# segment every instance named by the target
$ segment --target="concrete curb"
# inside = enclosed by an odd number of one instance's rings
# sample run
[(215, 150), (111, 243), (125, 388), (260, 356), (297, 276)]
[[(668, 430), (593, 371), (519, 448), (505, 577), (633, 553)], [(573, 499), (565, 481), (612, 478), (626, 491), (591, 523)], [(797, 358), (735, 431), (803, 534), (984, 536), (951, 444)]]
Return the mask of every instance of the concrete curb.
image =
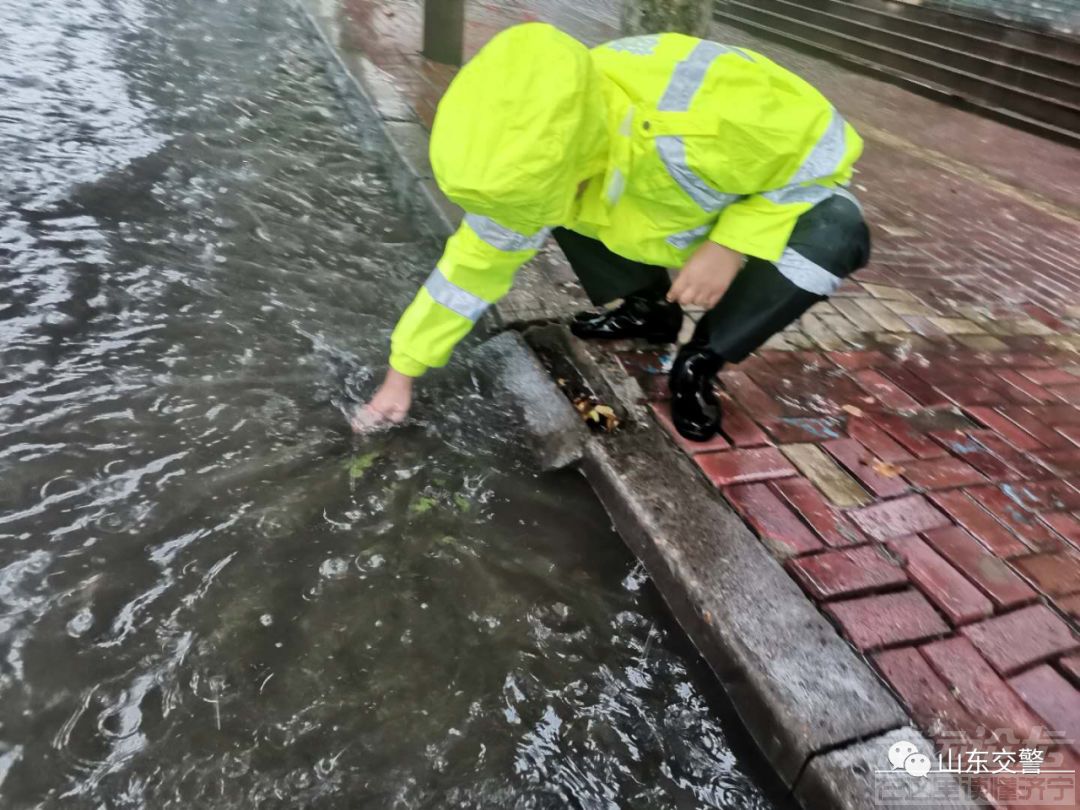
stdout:
[(655, 425), (588, 443), (582, 468), (610, 512), (622, 537), (642, 560), (669, 607), (725, 687), (745, 725), (787, 786), (795, 789), (805, 766), (816, 755), (903, 726), (908, 718), (878, 678), (850, 648), (736, 514), (720, 499), (684, 454), (675, 452)]
[(543, 357), (559, 357), (571, 366), (586, 385), (604, 403), (613, 407), (622, 422), (637, 425), (649, 423), (649, 412), (644, 403), (645, 395), (636, 379), (627, 374), (617, 359), (609, 354), (590, 352), (584, 342), (573, 338), (565, 326), (550, 324), (542, 326), (534, 326), (524, 330), (525, 341)]
[(935, 746), (915, 729), (909, 726), (817, 757), (810, 763), (795, 789), (795, 796), (801, 805), (808, 808), (827, 807), (836, 810), (860, 810), (871, 805), (878, 810), (904, 810), (913, 807), (926, 807), (931, 800), (935, 809), (987, 807), (969, 798), (959, 788), (961, 783), (954, 781), (954, 795), (938, 795), (919, 801), (920, 791), (926, 789), (919, 779), (896, 774), (889, 785), (890, 789), (879, 794), (874, 779), (877, 772), (889, 769), (888, 750), (896, 742), (911, 742), (920, 752), (931, 753)]
[(556, 386), (544, 367), (519, 333), (508, 330), (482, 344), (472, 355), (477, 364), (491, 374), (497, 389), (509, 395), (521, 413), (521, 422), (543, 469), (559, 469), (580, 462), (590, 435), (583, 421), (568, 400)]
[[(527, 420), (546, 465), (578, 460), (623, 537), (646, 566), (673, 613), (730, 694), (744, 723), (796, 799), (806, 808), (879, 808), (870, 774), (888, 765), (880, 746), (897, 734), (932, 751), (930, 744), (909, 726), (908, 716), (871, 669), (839, 635), (737, 515), (730, 508), (642, 408), (640, 388), (618, 365), (573, 340), (545, 330), (545, 349), (561, 342), (569, 360), (595, 388), (611, 395), (630, 423), (626, 432), (603, 438), (584, 437), (579, 421), (571, 429), (566, 410), (526, 405)], [(432, 178), (427, 156), (428, 135), (385, 75), (361, 55), (344, 58), (333, 43), (337, 23), (321, 13), (313, 0), (291, 0), (327, 58), (330, 76), (353, 112), (391, 156), (392, 183), (396, 193), (433, 235), (446, 237), (456, 229), (463, 212), (442, 196)], [(528, 365), (531, 379), (543, 370), (519, 337), (514, 335), (503, 349)], [(518, 400), (552, 397), (555, 390), (547, 374), (544, 388), (507, 386)]]

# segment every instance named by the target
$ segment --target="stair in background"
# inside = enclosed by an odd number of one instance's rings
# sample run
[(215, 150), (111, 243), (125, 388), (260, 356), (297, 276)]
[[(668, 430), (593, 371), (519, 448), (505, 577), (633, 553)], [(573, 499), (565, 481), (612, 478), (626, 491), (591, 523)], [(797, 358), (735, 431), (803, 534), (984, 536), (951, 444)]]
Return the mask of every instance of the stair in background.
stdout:
[(1016, 125), (1080, 146), (1080, 42), (978, 18), (889, 0), (719, 0), (714, 13), (717, 19), (758, 35), (821, 54), (950, 102), (957, 102)]

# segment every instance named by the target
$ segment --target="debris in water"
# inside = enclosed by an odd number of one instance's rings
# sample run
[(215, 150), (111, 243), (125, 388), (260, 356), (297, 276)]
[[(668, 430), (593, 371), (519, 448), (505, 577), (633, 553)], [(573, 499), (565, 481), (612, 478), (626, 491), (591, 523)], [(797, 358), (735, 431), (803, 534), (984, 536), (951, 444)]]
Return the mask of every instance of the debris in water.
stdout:
[(648, 658), (653, 638), (655, 623), (653, 622), (650, 624), (643, 652), (639, 662), (639, 667), (643, 668)]
[(223, 676), (214, 676), (209, 679), (209, 686), (215, 698), (207, 701), (214, 705), (215, 715), (217, 730), (221, 732), (221, 715), (220, 708), (221, 694), (225, 687), (225, 680)]
[(580, 395), (573, 400), (574, 407), (588, 423), (598, 426), (606, 432), (610, 433), (617, 429), (620, 422), (614, 411), (610, 406), (602, 404), (592, 396)]
[(410, 505), (408, 510), (411, 515), (420, 515), (432, 511), (430, 510), (439, 503), (435, 498), (427, 497), (421, 497)]
[(380, 451), (373, 451), (358, 457), (354, 457), (344, 463), (348, 467), (350, 479), (358, 479), (363, 477), (365, 473), (381, 455)]

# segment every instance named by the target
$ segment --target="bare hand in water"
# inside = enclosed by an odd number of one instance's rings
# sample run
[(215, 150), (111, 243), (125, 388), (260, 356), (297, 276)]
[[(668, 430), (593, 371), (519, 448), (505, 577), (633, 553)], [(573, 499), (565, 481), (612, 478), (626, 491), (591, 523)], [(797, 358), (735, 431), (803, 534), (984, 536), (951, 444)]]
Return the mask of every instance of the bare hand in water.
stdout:
[(353, 432), (365, 433), (390, 427), (405, 420), (411, 405), (413, 384), (413, 378), (390, 368), (383, 383), (372, 399), (365, 405), (355, 411), (350, 419)]

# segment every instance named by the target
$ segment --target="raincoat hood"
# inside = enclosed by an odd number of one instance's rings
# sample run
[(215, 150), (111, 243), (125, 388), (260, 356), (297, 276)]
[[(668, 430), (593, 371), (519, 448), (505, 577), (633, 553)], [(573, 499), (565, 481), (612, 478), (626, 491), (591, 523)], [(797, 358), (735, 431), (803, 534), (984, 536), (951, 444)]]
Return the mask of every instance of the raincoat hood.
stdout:
[(571, 220), (578, 184), (604, 171), (608, 144), (605, 122), (604, 79), (586, 46), (550, 25), (529, 22), (501, 32), (461, 69), (439, 104), (431, 135), (430, 155), (436, 181), (445, 195), (470, 213), (486, 216), (506, 225), (530, 229), (565, 224)]

